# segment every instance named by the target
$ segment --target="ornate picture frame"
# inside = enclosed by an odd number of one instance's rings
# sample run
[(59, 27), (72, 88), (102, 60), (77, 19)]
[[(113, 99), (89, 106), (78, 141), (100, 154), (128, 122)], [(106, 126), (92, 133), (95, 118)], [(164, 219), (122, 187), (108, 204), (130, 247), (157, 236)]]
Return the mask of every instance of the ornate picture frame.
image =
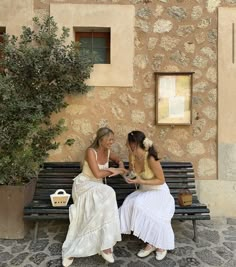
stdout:
[(193, 72), (155, 72), (155, 81), (156, 103), (156, 113), (155, 111), (156, 119), (156, 124), (161, 125), (188, 125), (192, 124), (192, 90), (193, 76)]

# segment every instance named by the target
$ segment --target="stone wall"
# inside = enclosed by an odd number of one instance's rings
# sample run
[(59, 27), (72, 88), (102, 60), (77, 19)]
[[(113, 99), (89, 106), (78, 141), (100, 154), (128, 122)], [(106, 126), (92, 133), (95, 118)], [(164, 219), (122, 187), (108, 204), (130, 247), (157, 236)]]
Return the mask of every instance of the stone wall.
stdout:
[[(127, 152), (124, 145), (127, 133), (132, 130), (137, 129), (143, 130), (155, 143), (161, 158), (166, 160), (189, 161), (193, 162), (197, 178), (202, 180), (206, 179), (211, 180), (217, 179), (217, 35), (217, 9), (221, 6), (236, 6), (235, 0), (151, 0), (37, 0), (33, 0), (33, 10), (35, 15), (50, 14), (50, 4), (68, 3), (73, 4), (130, 5), (135, 6), (135, 25), (134, 32), (135, 36), (134, 66), (133, 87), (93, 87), (89, 93), (83, 96), (68, 96), (67, 99), (70, 104), (66, 110), (54, 117), (56, 119), (64, 116), (68, 130), (59, 139), (61, 146), (57, 151), (51, 153), (49, 160), (54, 161), (71, 161), (82, 160), (83, 152), (92, 140), (97, 129), (102, 126), (107, 125), (116, 132), (116, 143), (113, 149), (121, 154), (123, 158), (127, 160)], [(154, 75), (156, 71), (169, 72), (181, 71), (194, 72), (193, 79), (193, 100), (192, 104), (193, 122), (191, 126), (160, 126), (155, 124), (155, 86)], [(77, 141), (70, 147), (64, 145), (64, 141), (69, 138), (73, 138)]]
[[(62, 136), (61, 140), (68, 138), (76, 138), (76, 144), (69, 148), (63, 145), (58, 151), (51, 153), (50, 160), (80, 160), (84, 150), (89, 143), (97, 128), (104, 125), (110, 126), (116, 133), (116, 142), (115, 150), (121, 153), (125, 160), (126, 156), (126, 150), (124, 146), (126, 135), (130, 130), (137, 129), (143, 130), (155, 142), (161, 158), (169, 160), (186, 161), (193, 162), (197, 177), (201, 179), (217, 179), (216, 156), (217, 107), (217, 8), (221, 1), (145, 1), (141, 0), (121, 1), (104, 1), (88, 1), (91, 3), (131, 5), (135, 5), (135, 44), (134, 67), (134, 85), (130, 87), (94, 87), (86, 96), (70, 99), (72, 105), (61, 115), (66, 118), (69, 131)], [(170, 72), (182, 72), (189, 71), (194, 72), (193, 79), (193, 101), (192, 105), (193, 117), (193, 123), (189, 126), (160, 126), (155, 124), (155, 89), (154, 72)], [(41, 1), (41, 5), (37, 4), (34, 12), (39, 13), (50, 4), (58, 1)], [(64, 3), (83, 3), (86, 1), (59, 1)]]
[[(134, 6), (135, 12), (133, 74), (133, 85), (128, 87), (122, 86), (95, 86), (84, 96), (67, 96), (67, 100), (70, 105), (61, 113), (54, 116), (54, 120), (64, 117), (68, 130), (59, 139), (61, 145), (58, 150), (51, 153), (48, 161), (79, 161), (83, 159), (84, 151), (94, 137), (96, 130), (102, 126), (109, 126), (116, 132), (116, 138), (115, 151), (121, 154), (122, 158), (127, 160), (127, 152), (125, 147), (126, 137), (128, 132), (135, 129), (143, 130), (149, 138), (153, 139), (162, 159), (193, 162), (197, 180), (199, 199), (210, 208), (212, 216), (236, 216), (236, 207), (234, 203), (236, 188), (235, 182), (236, 174), (234, 164), (230, 165), (231, 169), (227, 171), (227, 166), (222, 165), (221, 173), (231, 173), (226, 178), (217, 171), (218, 165), (217, 160), (222, 158), (223, 162), (228, 162), (225, 155), (233, 162), (236, 157), (234, 147), (236, 138), (233, 130), (229, 136), (230, 127), (221, 128), (218, 119), (223, 123), (229, 114), (221, 114), (218, 105), (218, 97), (221, 96), (221, 104), (224, 97), (224, 88), (219, 88), (217, 63), (222, 56), (218, 54), (218, 8), (223, 7), (236, 7), (236, 0), (22, 0), (18, 3), (15, 1), (1, 0), (0, 13), (0, 26), (6, 27), (8, 33), (13, 34), (19, 33), (20, 25), (30, 24), (30, 14), (40, 16), (50, 13), (50, 4), (85, 4)], [(188, 126), (161, 126), (155, 124), (155, 89), (154, 72), (194, 72), (193, 78), (192, 125)], [(219, 145), (218, 138), (219, 128), (222, 137), (227, 132), (229, 143), (223, 137), (224, 153), (217, 149)], [(77, 141), (70, 147), (64, 144), (68, 138), (73, 138)], [(236, 107), (232, 100), (230, 104), (232, 112), (236, 112)], [(223, 110), (228, 110), (225, 104)], [(121, 56), (125, 56), (124, 50)], [(233, 116), (230, 121), (234, 121)]]

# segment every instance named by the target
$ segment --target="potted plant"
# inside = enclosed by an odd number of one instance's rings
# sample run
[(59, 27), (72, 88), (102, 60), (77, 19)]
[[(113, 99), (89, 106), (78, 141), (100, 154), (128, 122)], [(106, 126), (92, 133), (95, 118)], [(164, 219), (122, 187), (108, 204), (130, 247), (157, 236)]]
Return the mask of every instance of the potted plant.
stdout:
[[(73, 42), (67, 44), (66, 40), (69, 35), (69, 29), (63, 28), (60, 37), (57, 33), (58, 27), (52, 16), (41, 19), (33, 18), (33, 27), (23, 26), (20, 37), (5, 35), (3, 44), (1, 45), (0, 72), (0, 192), (0, 238), (24, 238), (23, 207), (31, 201), (34, 193), (34, 180), (48, 155), (49, 150), (57, 148), (59, 144), (54, 139), (66, 129), (63, 123), (63, 119), (53, 123), (50, 116), (66, 107), (65, 95), (75, 93), (86, 93), (89, 88), (84, 81), (89, 78), (92, 66), (89, 56), (79, 51), (77, 43)], [(20, 205), (20, 212), (15, 210)], [(26, 193), (27, 198), (21, 194)]]

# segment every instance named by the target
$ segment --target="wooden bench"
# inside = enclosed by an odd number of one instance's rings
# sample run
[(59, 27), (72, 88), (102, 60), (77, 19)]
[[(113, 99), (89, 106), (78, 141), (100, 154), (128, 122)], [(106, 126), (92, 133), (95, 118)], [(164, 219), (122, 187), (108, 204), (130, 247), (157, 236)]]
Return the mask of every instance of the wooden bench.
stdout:
[(26, 220), (35, 221), (34, 240), (36, 240), (38, 232), (39, 222), (45, 220), (69, 220), (69, 214), (68, 209), (70, 204), (72, 204), (72, 198), (70, 198), (67, 206), (63, 207), (53, 207), (51, 203), (50, 194), (54, 194), (57, 189), (64, 189), (67, 193), (71, 194), (72, 188), (73, 178), (78, 175), (81, 171), (81, 167), (79, 162), (46, 162), (43, 167), (38, 176), (34, 196), (32, 202), (24, 208), (24, 219)]
[[(45, 163), (43, 168), (38, 177), (36, 188), (33, 200), (30, 204), (24, 208), (24, 219), (27, 220), (35, 221), (34, 241), (37, 239), (38, 226), (40, 221), (45, 220), (56, 220), (69, 219), (68, 207), (72, 202), (72, 198), (66, 207), (53, 207), (51, 204), (50, 195), (60, 188), (65, 189), (67, 193), (71, 193), (73, 178), (81, 172), (81, 168), (80, 163), (76, 162), (53, 162), (51, 163)], [(181, 220), (179, 221), (191, 220), (193, 224), (193, 240), (197, 242), (197, 229), (196, 220), (210, 220), (209, 210), (206, 205), (200, 203), (197, 197), (196, 190), (194, 172), (192, 164), (189, 162), (161, 162), (166, 180), (166, 181), (175, 200), (175, 212), (173, 220)], [(135, 186), (125, 182), (122, 176), (119, 175), (115, 177), (107, 179), (107, 184), (111, 186), (116, 192), (118, 207), (122, 204), (126, 196), (135, 190)], [(193, 193), (193, 202), (191, 206), (184, 207), (180, 207), (177, 202), (177, 196), (179, 191), (187, 188)], [(124, 167), (128, 168), (128, 163), (126, 162)]]

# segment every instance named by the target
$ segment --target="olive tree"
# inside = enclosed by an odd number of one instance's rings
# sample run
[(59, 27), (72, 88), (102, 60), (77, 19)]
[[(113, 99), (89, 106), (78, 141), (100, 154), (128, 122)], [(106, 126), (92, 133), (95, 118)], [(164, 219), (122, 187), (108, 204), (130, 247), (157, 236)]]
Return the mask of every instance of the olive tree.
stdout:
[(79, 44), (75, 42), (68, 42), (69, 33), (69, 29), (63, 27), (59, 35), (57, 24), (52, 17), (46, 17), (41, 19), (34, 17), (32, 27), (23, 26), (21, 35), (17, 37), (13, 35), (5, 35), (3, 44), (1, 45), (0, 74), (0, 184), (20, 184), (24, 183), (37, 174), (41, 165), (47, 157), (49, 150), (57, 148), (59, 144), (54, 139), (66, 129), (62, 119), (52, 123), (51, 118), (52, 114), (59, 112), (68, 105), (65, 101), (65, 96), (69, 94), (85, 94), (89, 89), (85, 82), (90, 76), (92, 65), (89, 55), (79, 50)]

